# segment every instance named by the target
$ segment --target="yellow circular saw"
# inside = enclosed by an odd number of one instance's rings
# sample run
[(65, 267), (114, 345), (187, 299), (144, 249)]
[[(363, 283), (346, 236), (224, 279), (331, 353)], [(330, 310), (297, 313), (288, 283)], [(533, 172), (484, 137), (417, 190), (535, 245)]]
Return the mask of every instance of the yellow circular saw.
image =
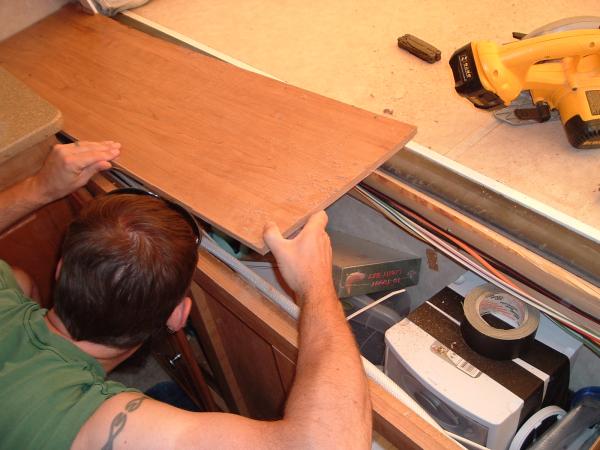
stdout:
[(552, 110), (558, 110), (570, 144), (579, 149), (600, 148), (600, 17), (577, 17), (563, 20), (549, 24), (525, 36), (522, 40), (500, 45), (491, 41), (474, 41), (457, 50), (450, 59), (457, 92), (468, 99), (479, 109), (492, 109), (505, 108), (524, 91), (529, 91), (532, 102), (531, 108), (520, 108), (513, 111), (518, 119), (542, 122), (550, 119)]

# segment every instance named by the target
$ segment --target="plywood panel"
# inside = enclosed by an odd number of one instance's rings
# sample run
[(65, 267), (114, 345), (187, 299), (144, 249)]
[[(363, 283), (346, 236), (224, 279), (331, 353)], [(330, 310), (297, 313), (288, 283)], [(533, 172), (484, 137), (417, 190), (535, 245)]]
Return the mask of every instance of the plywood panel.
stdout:
[[(367, 1), (327, 0), (316, 2), (301, 0), (220, 0), (155, 0), (129, 13), (154, 22), (292, 84), (380, 114), (386, 109), (397, 119), (419, 125), (418, 142), (464, 165), (600, 230), (600, 181), (597, 174), (600, 166), (600, 151), (578, 151), (570, 146), (560, 122), (514, 127), (496, 121), (490, 112), (479, 110), (455, 92), (453, 76), (448, 61), (453, 52), (472, 40), (490, 40), (500, 43), (510, 42), (512, 31), (527, 32), (558, 19), (575, 16), (599, 16), (598, 0), (561, 0), (506, 2), (491, 0), (467, 0), (460, 3), (444, 0), (429, 0), (425, 9), (421, 0), (387, 0)], [(409, 32), (441, 49), (442, 60), (434, 64), (429, 64), (398, 48), (395, 38)]]
[(303, 224), (309, 214), (330, 204), (399, 149), (415, 132), (414, 127), (248, 72), (146, 35), (106, 18), (85, 16), (68, 7), (0, 44), (0, 64), (58, 107), (63, 112), (66, 132), (89, 139), (114, 139), (124, 144), (118, 164), (150, 185), (187, 205), (203, 218), (262, 253), (266, 251), (261, 230), (267, 220), (274, 220), (287, 235)]
[(0, 41), (15, 33), (32, 24), (55, 11), (68, 2), (70, 0), (29, 0), (25, 1), (4, 1), (0, 2)]

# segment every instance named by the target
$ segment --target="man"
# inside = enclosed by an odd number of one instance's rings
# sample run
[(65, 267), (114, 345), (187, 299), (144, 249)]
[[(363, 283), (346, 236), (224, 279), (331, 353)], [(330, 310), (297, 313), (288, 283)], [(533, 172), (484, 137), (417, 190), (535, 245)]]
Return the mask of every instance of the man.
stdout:
[[(354, 339), (347, 325), (331, 279), (331, 248), (325, 229), (327, 217), (323, 211), (314, 215), (295, 239), (284, 239), (275, 224), (266, 225), (264, 238), (302, 309), (299, 327), (299, 350), (295, 380), (281, 420), (264, 422), (224, 413), (191, 413), (152, 400), (119, 384), (103, 381), (103, 376), (134, 352), (148, 336), (165, 326), (175, 332), (185, 325), (192, 300), (185, 296), (197, 259), (194, 231), (180, 213), (163, 201), (148, 195), (108, 195), (91, 202), (68, 229), (59, 266), (54, 308), (47, 312), (32, 304), (7, 268), (0, 266), (0, 394), (4, 408), (0, 412), (0, 448), (139, 448), (143, 449), (194, 448), (368, 448), (371, 442), (371, 421), (368, 388)], [(38, 207), (84, 185), (95, 172), (109, 168), (111, 160), (118, 155), (119, 144), (106, 142), (57, 146), (37, 175), (0, 194), (0, 228), (5, 227)], [(45, 386), (42, 392), (36, 384), (37, 380)]]

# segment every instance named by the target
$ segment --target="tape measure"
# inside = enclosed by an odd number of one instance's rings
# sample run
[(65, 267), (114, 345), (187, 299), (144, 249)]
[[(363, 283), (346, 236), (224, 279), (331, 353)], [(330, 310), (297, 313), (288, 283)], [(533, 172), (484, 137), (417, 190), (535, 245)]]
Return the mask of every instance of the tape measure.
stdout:
[[(461, 322), (461, 332), (464, 339), (471, 348), (484, 356), (498, 360), (516, 359), (527, 350), (532, 343), (539, 324), (539, 311), (510, 294), (491, 284), (486, 284), (477, 287), (470, 291), (465, 298), (463, 307), (466, 320)], [(485, 319), (497, 322), (500, 327), (490, 325)], [(511, 327), (506, 329), (501, 327)]]

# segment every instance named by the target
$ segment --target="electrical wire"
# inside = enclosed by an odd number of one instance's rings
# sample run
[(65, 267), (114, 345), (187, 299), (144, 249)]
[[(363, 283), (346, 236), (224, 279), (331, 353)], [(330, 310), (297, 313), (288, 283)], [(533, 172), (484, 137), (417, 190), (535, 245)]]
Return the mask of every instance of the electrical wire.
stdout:
[(371, 303), (348, 315), (345, 319), (348, 321), (357, 316), (379, 304), (393, 296), (397, 295), (397, 294), (405, 292), (405, 289), (401, 289), (399, 290), (393, 291), (387, 294)]
[[(508, 284), (515, 287), (514, 283), (504, 276), (505, 275), (497, 270), (500, 266), (505, 273), (510, 274), (513, 278), (520, 281), (534, 290), (548, 297), (552, 300), (593, 322), (600, 325), (598, 318), (578, 308), (535, 283), (525, 278), (502, 263), (487, 256), (481, 255), (475, 250), (462, 241), (426, 219), (407, 208), (385, 195), (366, 185), (365, 188), (376, 196), (384, 200), (403, 214), (410, 217), (416, 222), (442, 236), (447, 240), (450, 241), (481, 262), (486, 267), (497, 276), (502, 279)], [(493, 260), (495, 268), (491, 263)]]
[[(581, 335), (593, 346), (597, 346), (600, 342), (600, 337), (586, 327), (579, 325), (562, 313), (538, 300), (517, 287), (502, 274), (498, 272), (474, 250), (454, 237), (447, 234), (445, 237), (461, 248), (479, 262), (479, 264), (470, 259), (438, 236), (417, 224), (385, 201), (377, 197), (362, 186), (356, 186), (355, 191), (361, 195), (366, 202), (404, 230), (433, 246), (449, 257), (488, 281), (500, 286), (519, 299), (543, 312)], [(401, 206), (394, 202), (397, 206)]]
[[(383, 208), (383, 212), (389, 217), (390, 210), (397, 215), (392, 214), (392, 220), (399, 218), (404, 220), (403, 224), (411, 231), (424, 241), (441, 249), (449, 256), (456, 260), (458, 259), (463, 265), (489, 281), (501, 285), (507, 290), (522, 300), (541, 310), (547, 314), (559, 320), (564, 324), (584, 335), (586, 339), (584, 342), (592, 345), (596, 345), (597, 337), (590, 336), (591, 333), (579, 326), (575, 324), (563, 314), (544, 304), (522, 291), (518, 289), (511, 283), (505, 283), (503, 277), (498, 277), (491, 273), (475, 265), (455, 249), (450, 247), (436, 236), (432, 236), (429, 232), (423, 229), (421, 234), (416, 224), (412, 223), (405, 217), (391, 208), (384, 201), (378, 201), (379, 206)], [(469, 254), (477, 254), (471, 248)], [(454, 242), (462, 243), (454, 238)], [(374, 198), (376, 201), (380, 199)], [(427, 239), (432, 237), (434, 239)]]
[[(448, 240), (452, 242), (476, 259), (491, 272), (514, 289), (522, 292), (518, 287), (494, 267), (486, 261), (482, 255), (462, 241), (453, 236), (404, 207), (393, 200), (386, 197), (386, 201), (390, 203), (390, 205), (399, 210), (405, 215), (409, 215), (414, 219), (422, 222), (426, 222), (428, 226), (432, 228), (438, 233), (443, 236)], [(600, 345), (598, 345), (598, 339), (596, 335), (588, 335), (570, 327), (568, 323), (564, 323), (553, 317), (549, 317), (549, 319), (567, 333), (582, 343), (598, 356), (600, 356)], [(382, 195), (382, 194), (372, 189), (367, 187), (367, 190), (373, 192), (373, 195), (377, 194)], [(554, 299), (559, 303), (563, 304), (560, 299)], [(421, 236), (416, 236), (420, 239), (423, 240)], [(586, 315), (583, 311), (582, 315)], [(426, 239), (425, 242), (429, 243)]]

